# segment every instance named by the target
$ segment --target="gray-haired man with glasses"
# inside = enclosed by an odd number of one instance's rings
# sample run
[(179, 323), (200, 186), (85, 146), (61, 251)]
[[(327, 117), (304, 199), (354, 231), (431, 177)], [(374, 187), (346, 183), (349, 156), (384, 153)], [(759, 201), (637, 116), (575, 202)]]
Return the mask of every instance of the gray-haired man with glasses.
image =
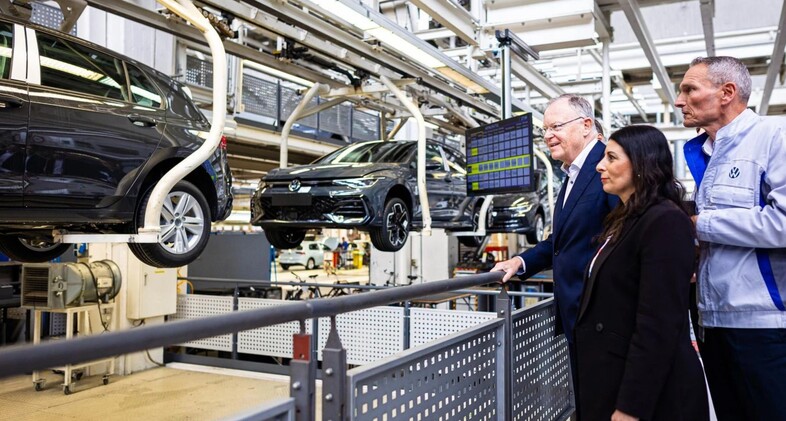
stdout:
[(596, 238), (602, 231), (604, 218), (618, 204), (618, 198), (605, 193), (595, 167), (603, 156), (605, 145), (597, 140), (592, 108), (588, 101), (581, 97), (573, 95), (563, 95), (550, 101), (544, 114), (544, 138), (553, 158), (562, 162), (562, 169), (567, 175), (555, 204), (552, 234), (534, 247), (511, 259), (496, 264), (492, 271), (505, 271), (504, 282), (517, 275), (524, 280), (545, 269), (553, 268), (554, 293), (557, 311), (556, 331), (564, 332), (569, 346), (572, 370), (575, 378), (575, 350), (573, 344), (573, 331), (582, 292), (584, 270), (597, 248)]

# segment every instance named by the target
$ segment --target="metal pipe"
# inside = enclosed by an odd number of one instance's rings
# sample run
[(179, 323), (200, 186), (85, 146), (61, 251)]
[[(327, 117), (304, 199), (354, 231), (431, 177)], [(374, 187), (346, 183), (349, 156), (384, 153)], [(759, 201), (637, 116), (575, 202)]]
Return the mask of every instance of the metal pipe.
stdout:
[(500, 282), (504, 272), (492, 272), (389, 289), (363, 294), (312, 300), (204, 318), (171, 322), (165, 324), (68, 340), (13, 347), (0, 351), (0, 378), (63, 365), (89, 361), (236, 332), (284, 323), (291, 321), (330, 316), (415, 299), (419, 297), (492, 283)]
[(280, 158), (279, 168), (286, 168), (288, 163), (288, 139), (291, 129), (295, 122), (301, 118), (301, 113), (311, 100), (317, 93), (327, 94), (331, 88), (327, 85), (319, 83), (315, 83), (306, 93), (300, 102), (287, 119), (281, 131)]
[(403, 91), (396, 86), (390, 79), (383, 75), (379, 78), (405, 107), (416, 120), (418, 128), (417, 184), (418, 188), (418, 195), (420, 200), (423, 228), (420, 230), (422, 235), (431, 236), (431, 218), (427, 191), (426, 188), (426, 170), (425, 166), (426, 146), (425, 121), (419, 109), (414, 103), (414, 101), (406, 96)]
[(393, 140), (393, 139), (398, 132), (402, 129), (407, 121), (408, 121), (409, 117), (406, 117), (402, 116), (398, 121), (390, 132), (385, 136), (384, 140)]
[(214, 67), (213, 78), (213, 104), (211, 126), (207, 139), (199, 148), (167, 172), (156, 184), (151, 194), (145, 212), (143, 227), (139, 229), (139, 234), (160, 234), (160, 215), (164, 200), (174, 185), (209, 158), (215, 150), (220, 142), (224, 127), (226, 114), (226, 96), (227, 74), (226, 56), (223, 44), (218, 35), (209, 22), (189, 0), (157, 0), (169, 9), (189, 22), (202, 32), (210, 48)]
[(512, 114), (512, 97), (513, 95), (511, 83), (511, 64), (510, 47), (509, 43), (501, 44), (502, 61), (501, 59), (502, 69), (502, 83), (501, 90), (502, 104), (501, 102), (502, 110), (502, 114), (501, 119), (511, 118)]
[(533, 149), (534, 155), (543, 162), (545, 167), (548, 179), (547, 180), (547, 196), (549, 205), (550, 219), (553, 224), (554, 200), (553, 170), (551, 163), (543, 152), (537, 149)]

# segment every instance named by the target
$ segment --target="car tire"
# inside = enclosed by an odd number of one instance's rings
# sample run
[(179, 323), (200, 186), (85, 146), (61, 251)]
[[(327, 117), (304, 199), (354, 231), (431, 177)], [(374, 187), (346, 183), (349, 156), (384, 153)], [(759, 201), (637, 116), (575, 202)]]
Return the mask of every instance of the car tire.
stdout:
[[(458, 236), (458, 239), (461, 244), (467, 247), (480, 247), (485, 239), (486, 236)], [(480, 214), (482, 203), (478, 203), (473, 210), (472, 217), (472, 231), (474, 232), (478, 230), (479, 224)], [(489, 207), (486, 224), (488, 229), (490, 218), (491, 207)]]
[(543, 240), (543, 236), (545, 228), (545, 221), (543, 215), (539, 213), (537, 213), (533, 222), (533, 228), (532, 232), (527, 233), (526, 236), (527, 242), (532, 245), (536, 244)]
[(410, 227), (410, 212), (408, 207), (404, 201), (396, 197), (392, 197), (386, 202), (383, 210), (381, 226), (370, 231), (371, 240), (374, 246), (381, 251), (398, 251), (403, 247), (408, 238)]
[(312, 270), (316, 268), (316, 266), (315, 262), (313, 258), (309, 258), (305, 266), (306, 269), (308, 270)]
[[(180, 180), (172, 189), (165, 198), (160, 217), (161, 225), (160, 241), (156, 243), (130, 243), (129, 247), (135, 256), (144, 263), (156, 267), (178, 267), (186, 265), (194, 261), (204, 250), (208, 242), (211, 225), (211, 215), (208, 203), (201, 191), (189, 182)], [(135, 225), (141, 228), (144, 224), (144, 214), (154, 186), (152, 186), (145, 194), (137, 210), (135, 218)]]
[(283, 270), (288, 270), (291, 266), (292, 265), (286, 264), (280, 264), (280, 266), (281, 266)]
[(49, 261), (60, 256), (71, 248), (72, 244), (66, 244), (52, 243), (45, 241), (33, 241), (13, 235), (0, 235), (0, 252), (14, 261), (28, 263), (40, 263)]
[(278, 249), (286, 250), (295, 248), (300, 245), (305, 238), (306, 230), (288, 229), (268, 228), (263, 230), (271, 245)]

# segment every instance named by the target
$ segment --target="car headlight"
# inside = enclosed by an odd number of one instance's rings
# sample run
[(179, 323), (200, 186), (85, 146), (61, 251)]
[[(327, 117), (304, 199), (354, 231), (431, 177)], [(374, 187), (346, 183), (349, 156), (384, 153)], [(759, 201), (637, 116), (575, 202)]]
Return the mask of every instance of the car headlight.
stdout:
[(334, 180), (332, 184), (336, 185), (359, 189), (367, 188), (372, 186), (379, 180), (384, 177), (365, 177), (363, 178), (358, 178), (346, 179)]
[(534, 205), (533, 203), (525, 202), (513, 207), (514, 212), (514, 216), (519, 217), (523, 217), (532, 209)]

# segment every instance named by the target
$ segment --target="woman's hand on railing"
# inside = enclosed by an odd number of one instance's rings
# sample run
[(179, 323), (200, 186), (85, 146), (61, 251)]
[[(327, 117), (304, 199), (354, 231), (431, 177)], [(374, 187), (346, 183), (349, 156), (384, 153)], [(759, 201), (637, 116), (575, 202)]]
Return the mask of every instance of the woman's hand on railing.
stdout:
[(506, 272), (502, 279), (502, 282), (505, 283), (518, 273), (521, 268), (522, 264), (522, 260), (517, 257), (513, 258), (505, 261), (499, 262), (491, 269), (491, 272), (497, 271), (501, 271)]

